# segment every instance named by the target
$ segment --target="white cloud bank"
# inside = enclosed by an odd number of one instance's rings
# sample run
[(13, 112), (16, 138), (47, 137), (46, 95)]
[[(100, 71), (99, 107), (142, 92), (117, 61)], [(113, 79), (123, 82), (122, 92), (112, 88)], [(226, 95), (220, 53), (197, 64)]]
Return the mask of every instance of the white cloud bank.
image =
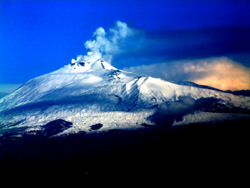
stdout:
[(179, 61), (167, 63), (162, 63), (147, 65), (143, 65), (126, 68), (124, 70), (142, 74), (146, 74), (155, 77), (159, 77), (163, 79), (176, 82), (185, 80), (194, 82), (201, 85), (205, 85), (217, 88), (223, 90), (250, 90), (250, 69), (232, 60), (225, 57), (219, 58), (212, 58), (195, 60), (191, 60)]

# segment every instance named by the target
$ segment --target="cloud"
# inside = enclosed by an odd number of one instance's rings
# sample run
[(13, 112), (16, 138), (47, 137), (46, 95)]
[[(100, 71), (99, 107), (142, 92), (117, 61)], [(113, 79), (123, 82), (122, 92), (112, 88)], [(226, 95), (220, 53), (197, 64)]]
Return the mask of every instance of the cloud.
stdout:
[(149, 117), (149, 119), (159, 125), (171, 125), (175, 122), (173, 121), (181, 121), (184, 115), (191, 113), (193, 113), (193, 112), (195, 108), (195, 102), (196, 102), (193, 98), (189, 97), (180, 97), (178, 101), (174, 101), (171, 103), (164, 103), (160, 104), (157, 110), (153, 115)]
[(161, 28), (157, 31), (141, 31), (140, 35), (136, 35), (136, 38), (132, 38), (135, 40), (127, 40), (126, 42), (134, 45), (133, 47), (128, 49), (122, 53), (116, 54), (113, 58), (113, 64), (126, 66), (130, 65), (131, 66), (135, 64), (144, 64), (146, 65), (154, 63), (184, 59), (200, 59), (212, 57), (219, 57), (223, 56), (232, 57), (237, 61), (250, 65), (249, 59), (250, 49), (250, 27), (246, 26), (225, 26), (221, 27), (211, 27), (199, 29), (185, 30), (173, 30), (169, 28)]
[[(202, 85), (206, 85), (224, 90), (235, 90), (250, 89), (249, 68), (245, 67), (231, 58), (229, 56), (242, 60), (247, 59), (246, 64), (249, 64), (250, 40), (249, 34), (250, 32), (250, 27), (244, 26), (226, 26), (214, 28), (206, 28), (191, 30), (172, 30), (168, 28), (162, 28), (157, 31), (144, 31), (140, 29), (131, 27), (127, 24), (118, 20), (115, 24), (106, 31), (103, 27), (97, 28), (93, 35), (93, 39), (85, 42), (85, 47), (88, 51), (86, 55), (79, 55), (76, 59), (72, 59), (72, 62), (79, 61), (86, 61), (88, 62), (95, 61), (101, 58), (119, 68), (123, 68), (128, 71), (140, 73), (162, 78), (167, 80), (176, 82), (185, 80), (194, 82)], [(194, 60), (186, 60), (188, 59), (196, 59)]]
[(188, 67), (184, 67), (186, 68), (186, 72), (195, 72), (198, 74), (204, 75), (200, 78), (196, 78), (190, 80), (192, 81), (202, 85), (207, 85), (224, 90), (241, 90), (246, 89), (244, 90), (250, 89), (250, 69), (243, 66), (233, 61), (226, 58), (222, 58), (218, 61), (214, 60), (213, 62), (209, 63), (204, 62), (203, 64), (194, 65), (191, 69)]
[(149, 65), (155, 63), (184, 59), (199, 59), (203, 58), (224, 56), (231, 57), (250, 66), (249, 62), (250, 42), (250, 27), (246, 26), (234, 26), (212, 27), (188, 30), (174, 30), (169, 28), (163, 27), (158, 30), (151, 31), (147, 31), (129, 26), (126, 22), (118, 21), (106, 31), (103, 27), (99, 27), (93, 34), (93, 39), (85, 42), (85, 47), (88, 51), (86, 55), (79, 55), (76, 60), (71, 61), (94, 61), (100, 58), (102, 58), (107, 61), (120, 68), (141, 64)]
[(194, 82), (201, 85), (206, 85), (217, 88), (223, 90), (250, 90), (250, 69), (230, 59), (225, 57), (219, 58), (212, 58), (193, 60), (187, 60), (156, 64), (135, 66), (123, 69), (123, 70), (149, 75), (155, 77), (159, 77), (166, 80), (177, 82), (185, 80)]
[(225, 113), (249, 113), (249, 111), (247, 110), (243, 110), (239, 108), (230, 106), (229, 105), (225, 105), (222, 100), (216, 98), (210, 97), (212, 98), (201, 98), (196, 100), (190, 97), (186, 96), (181, 96), (178, 100), (170, 102), (163, 103), (159, 105), (156, 112), (147, 118), (150, 120), (156, 123), (157, 125), (162, 126), (167, 126), (171, 125), (175, 122), (182, 121), (185, 115), (189, 114), (193, 114), (193, 113), (198, 111), (199, 112), (204, 111), (202, 112)]
[(85, 48), (88, 50), (87, 55), (79, 55), (76, 60), (72, 58), (72, 62), (79, 61), (86, 61), (88, 62), (95, 61), (101, 58), (111, 63), (112, 57), (112, 56), (116, 54), (121, 53), (124, 48), (123, 45), (125, 37), (126, 38), (128, 38), (132, 36), (136, 33), (136, 30), (129, 27), (126, 23), (119, 21), (117, 21), (114, 26), (109, 29), (107, 33), (103, 27), (99, 27), (93, 34), (94, 39), (93, 40), (89, 40), (85, 42)]

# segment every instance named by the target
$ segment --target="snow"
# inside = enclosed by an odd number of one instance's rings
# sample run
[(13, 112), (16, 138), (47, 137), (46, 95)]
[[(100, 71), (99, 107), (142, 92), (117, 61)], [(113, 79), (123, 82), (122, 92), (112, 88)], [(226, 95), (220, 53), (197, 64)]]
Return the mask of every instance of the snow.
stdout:
[[(160, 79), (139, 75), (124, 71), (119, 70), (104, 61), (100, 59), (94, 62), (82, 62), (79, 60), (74, 60), (69, 64), (53, 72), (34, 78), (12, 93), (0, 99), (0, 114), (1, 124), (6, 128), (20, 121), (15, 127), (29, 127), (28, 131), (35, 130), (49, 122), (58, 119), (62, 119), (72, 122), (74, 126), (60, 134), (68, 134), (80, 131), (91, 132), (89, 126), (100, 123), (104, 125), (96, 131), (103, 131), (116, 128), (138, 128), (144, 123), (154, 125), (148, 119), (156, 110), (153, 106), (166, 102), (178, 100), (180, 96), (188, 96), (194, 99), (213, 97), (223, 100), (225, 104), (246, 109), (250, 109), (250, 97), (238, 96), (213, 90), (175, 84)], [(191, 122), (193, 118), (198, 119), (199, 115), (195, 114), (186, 117), (186, 121)], [(213, 119), (215, 117), (202, 114), (203, 120)]]

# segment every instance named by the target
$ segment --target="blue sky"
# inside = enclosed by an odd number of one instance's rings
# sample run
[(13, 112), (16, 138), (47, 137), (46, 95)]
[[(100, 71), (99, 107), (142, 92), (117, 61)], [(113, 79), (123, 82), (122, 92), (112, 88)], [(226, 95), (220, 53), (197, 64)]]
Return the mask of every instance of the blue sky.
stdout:
[(67, 0), (63, 1), (55, 0), (36, 0), (32, 1), (24, 0), (0, 0), (0, 83), (23, 83), (34, 77), (50, 72), (59, 68), (68, 63), (79, 54), (86, 54), (86, 50), (84, 46), (85, 41), (92, 39), (93, 32), (99, 27), (103, 27), (106, 31), (115, 24), (117, 20), (127, 23), (127, 25), (140, 33), (136, 38), (129, 40), (127, 47), (137, 45), (138, 38), (146, 44), (144, 47), (140, 46), (133, 51), (125, 50), (124, 53), (114, 55), (112, 64), (119, 68), (126, 68), (165, 62), (216, 57), (226, 57), (234, 61), (247, 68), (250, 68), (250, 40), (249, 36), (250, 26), (250, 2), (246, 0), (192, 0), (188, 1), (180, 0), (126, 0), (122, 1), (108, 0)]

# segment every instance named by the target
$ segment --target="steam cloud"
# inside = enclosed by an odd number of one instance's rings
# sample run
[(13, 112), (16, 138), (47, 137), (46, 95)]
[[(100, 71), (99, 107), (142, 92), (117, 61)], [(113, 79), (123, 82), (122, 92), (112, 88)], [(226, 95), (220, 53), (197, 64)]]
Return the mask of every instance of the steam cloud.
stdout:
[(110, 63), (111, 63), (112, 57), (113, 55), (121, 52), (122, 50), (121, 46), (124, 39), (134, 34), (134, 30), (128, 27), (129, 26), (125, 23), (120, 21), (117, 21), (114, 26), (109, 29), (107, 33), (103, 27), (100, 27), (93, 33), (93, 37), (96, 39), (86, 41), (84, 45), (85, 45), (85, 48), (89, 50), (87, 54), (88, 55), (81, 55), (77, 56), (77, 59), (72, 59), (72, 62), (78, 61), (82, 61), (93, 62), (101, 58)]
[[(107, 32), (103, 27), (99, 27), (93, 34), (93, 40), (89, 40), (84, 43), (85, 47), (88, 51), (86, 55), (79, 55), (76, 59), (72, 59), (72, 63), (78, 61), (93, 62), (101, 58), (106, 61), (122, 67), (127, 67), (124, 70), (156, 77), (175, 82), (182, 81), (191, 81), (202, 85), (206, 85), (223, 90), (250, 90), (250, 69), (227, 57), (218, 57), (217, 50), (224, 54), (226, 49), (230, 53), (241, 50), (245, 51), (250, 49), (249, 42), (249, 34), (250, 28), (232, 28), (230, 27), (204, 30), (177, 32), (169, 30), (162, 33), (147, 33), (141, 30), (129, 27), (125, 22), (117, 21)], [(180, 61), (166, 61), (171, 54), (174, 58), (177, 53), (176, 59), (185, 59)], [(229, 32), (234, 37), (228, 37), (222, 33), (228, 33), (228, 30), (233, 31), (232, 33)], [(187, 60), (190, 54), (197, 54), (191, 60)], [(207, 58), (212, 56), (215, 52), (216, 57), (211, 58)], [(202, 53), (206, 58), (200, 58)], [(236, 34), (240, 31), (240, 35)], [(214, 51), (214, 45), (216, 47)]]

